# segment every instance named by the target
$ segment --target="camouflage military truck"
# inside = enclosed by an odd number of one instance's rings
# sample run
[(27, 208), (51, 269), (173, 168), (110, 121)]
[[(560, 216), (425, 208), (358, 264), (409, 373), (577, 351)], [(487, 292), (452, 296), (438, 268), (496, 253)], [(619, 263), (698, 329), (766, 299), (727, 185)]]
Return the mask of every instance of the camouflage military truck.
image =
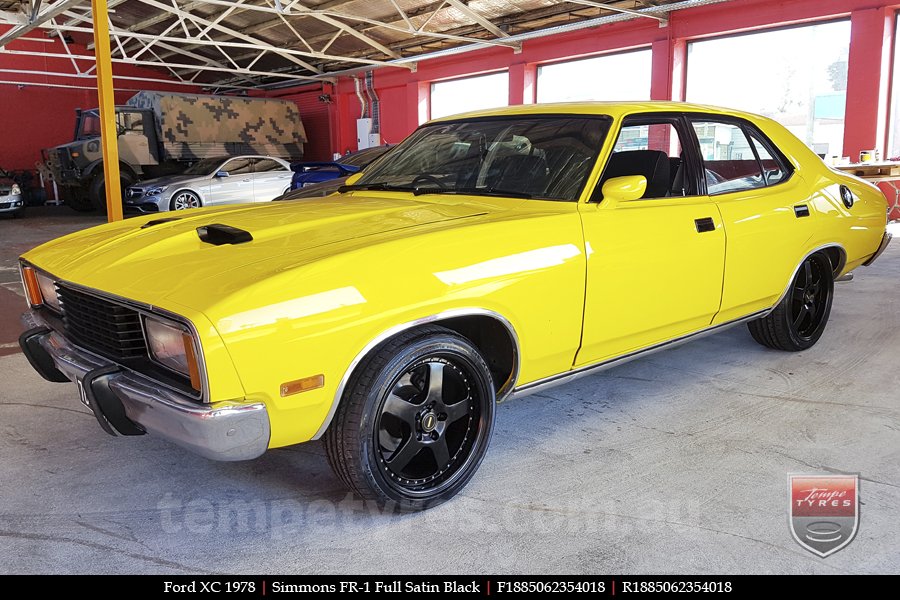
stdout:
[[(296, 104), (287, 100), (199, 95), (141, 91), (116, 110), (122, 191), (140, 180), (181, 172), (194, 162), (203, 158), (246, 154), (269, 155), (291, 160), (301, 159), (306, 135)], [(98, 110), (76, 111), (75, 141), (44, 150), (45, 159), (57, 183), (62, 187), (68, 204), (77, 210), (105, 210), (105, 183), (100, 141), (100, 119)]]

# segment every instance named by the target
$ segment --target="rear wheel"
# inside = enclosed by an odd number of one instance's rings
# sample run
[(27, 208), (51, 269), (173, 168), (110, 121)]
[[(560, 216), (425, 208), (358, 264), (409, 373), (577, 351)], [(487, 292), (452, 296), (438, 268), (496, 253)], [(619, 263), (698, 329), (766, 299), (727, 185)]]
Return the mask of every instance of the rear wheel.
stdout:
[[(105, 214), (107, 212), (106, 197), (105, 175), (101, 167), (99, 172), (95, 174), (89, 187), (89, 197), (91, 205), (95, 210)], [(120, 170), (120, 182), (122, 201), (124, 201), (127, 188), (136, 182), (135, 178), (125, 170)]]
[(833, 298), (834, 278), (831, 262), (822, 254), (818, 253), (806, 258), (795, 276), (787, 293), (771, 313), (765, 317), (748, 323), (751, 335), (759, 343), (770, 348), (788, 351), (800, 351), (812, 347), (822, 335), (829, 317)]
[(173, 197), (170, 203), (170, 210), (185, 210), (193, 208), (198, 208), (202, 206), (202, 202), (197, 194), (189, 190), (183, 190), (176, 193)]
[(360, 366), (351, 378), (334, 419), (325, 437), (327, 455), (334, 472), (357, 494), (382, 506), (404, 511), (427, 509), (450, 499), (466, 485), (480, 465), (489, 444), (493, 425), (495, 399), (493, 383), (488, 366), (470, 341), (444, 328), (430, 327), (398, 336), (375, 351)]

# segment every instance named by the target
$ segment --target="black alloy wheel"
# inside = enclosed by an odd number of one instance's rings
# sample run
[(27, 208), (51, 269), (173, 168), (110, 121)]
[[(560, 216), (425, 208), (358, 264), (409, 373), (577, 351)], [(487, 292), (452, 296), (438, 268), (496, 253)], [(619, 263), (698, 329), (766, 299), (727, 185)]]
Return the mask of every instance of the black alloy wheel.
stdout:
[(364, 498), (383, 506), (403, 511), (426, 509), (448, 500), (461, 490), (475, 473), (488, 447), (493, 425), (495, 394), (489, 367), (470, 341), (447, 329), (431, 326), (395, 337), (373, 352), (357, 369), (351, 379), (334, 419), (326, 434), (326, 452), (333, 469), (346, 484)]
[(751, 334), (758, 343), (771, 348), (789, 351), (798, 351), (807, 349), (814, 345), (822, 335), (829, 317), (833, 299), (834, 281), (834, 272), (830, 261), (824, 254), (816, 253), (806, 258), (798, 270), (786, 294), (770, 314), (760, 319), (747, 323)]

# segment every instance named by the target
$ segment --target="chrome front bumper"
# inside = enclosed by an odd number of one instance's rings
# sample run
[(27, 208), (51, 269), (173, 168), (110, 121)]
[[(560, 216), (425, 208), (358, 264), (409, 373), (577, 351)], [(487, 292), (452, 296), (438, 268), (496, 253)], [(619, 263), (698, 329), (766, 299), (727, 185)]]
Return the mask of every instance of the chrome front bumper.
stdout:
[(883, 253), (890, 243), (892, 238), (892, 234), (886, 231), (885, 232), (881, 242), (878, 248), (874, 254), (868, 259), (863, 263), (863, 266), (869, 266)]
[(202, 404), (175, 391), (158, 385), (146, 377), (122, 368), (108, 360), (73, 345), (64, 336), (48, 327), (38, 315), (27, 312), (23, 319), (29, 330), (20, 337), (20, 345), (34, 368), (46, 379), (53, 381), (67, 379), (76, 383), (82, 395), (82, 400), (94, 413), (104, 430), (111, 434), (133, 435), (147, 433), (161, 437), (210, 459), (228, 461), (255, 459), (266, 451), (270, 436), (270, 425), (265, 405), (261, 403), (246, 404), (230, 401)]

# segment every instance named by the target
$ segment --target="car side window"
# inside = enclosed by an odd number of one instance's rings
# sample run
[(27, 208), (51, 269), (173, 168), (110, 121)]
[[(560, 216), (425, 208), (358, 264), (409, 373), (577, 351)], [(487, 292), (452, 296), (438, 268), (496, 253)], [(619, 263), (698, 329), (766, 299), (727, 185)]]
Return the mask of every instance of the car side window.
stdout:
[(770, 151), (766, 142), (761, 139), (758, 133), (751, 129), (748, 129), (750, 137), (762, 167), (765, 180), (767, 186), (771, 186), (787, 180), (791, 172), (787, 166), (780, 157), (774, 156)]
[(658, 121), (641, 119), (640, 121), (630, 123), (626, 120), (621, 129), (612, 153), (597, 188), (597, 199), (603, 184), (608, 180), (617, 177), (633, 175), (643, 175), (647, 180), (647, 188), (642, 198), (646, 199), (676, 196), (692, 196), (698, 193), (687, 164), (677, 118), (663, 118)]
[(277, 171), (283, 171), (288, 170), (283, 165), (276, 161), (271, 159), (260, 159), (255, 164), (253, 168), (254, 172), (257, 173)]
[(766, 183), (760, 165), (750, 141), (745, 134), (743, 129), (736, 123), (700, 120), (692, 122), (700, 146), (708, 192), (711, 195), (715, 195), (765, 187)]
[(249, 158), (236, 158), (226, 162), (224, 166), (220, 170), (228, 172), (231, 176), (247, 174), (252, 172), (253, 159)]

